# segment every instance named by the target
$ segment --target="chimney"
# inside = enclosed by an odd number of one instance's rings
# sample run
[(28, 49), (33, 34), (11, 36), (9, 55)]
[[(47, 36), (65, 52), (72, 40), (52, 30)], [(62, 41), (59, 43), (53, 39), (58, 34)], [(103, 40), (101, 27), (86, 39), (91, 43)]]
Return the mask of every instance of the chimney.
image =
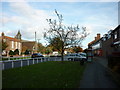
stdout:
[(95, 37), (95, 40), (97, 40), (97, 37)]
[(100, 34), (98, 32), (97, 37), (97, 39), (100, 39)]
[(4, 36), (4, 32), (3, 33), (2, 31), (1, 36)]

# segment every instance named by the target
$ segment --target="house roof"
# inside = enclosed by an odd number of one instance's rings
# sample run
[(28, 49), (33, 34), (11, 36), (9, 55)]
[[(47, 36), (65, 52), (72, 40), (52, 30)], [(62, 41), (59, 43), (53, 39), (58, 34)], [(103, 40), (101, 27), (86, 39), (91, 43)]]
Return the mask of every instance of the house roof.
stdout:
[(93, 44), (96, 40), (94, 40), (89, 43), (87, 44), (89, 45)]
[(120, 28), (120, 25), (118, 25), (112, 32), (114, 33), (116, 31)]
[(18, 39), (6, 36), (1, 36), (1, 38), (5, 39), (9, 39), (11, 41), (20, 42), (20, 40)]
[(28, 41), (30, 42), (26, 41), (28, 42), (22, 42), (22, 46), (24, 47), (24, 46), (31, 50), (32, 50), (34, 45), (35, 45), (35, 41)]

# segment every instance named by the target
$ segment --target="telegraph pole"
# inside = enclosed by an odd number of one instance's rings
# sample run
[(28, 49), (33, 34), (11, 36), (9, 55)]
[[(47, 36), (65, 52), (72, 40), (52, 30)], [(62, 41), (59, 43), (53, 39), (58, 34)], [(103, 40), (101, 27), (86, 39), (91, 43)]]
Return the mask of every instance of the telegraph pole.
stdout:
[(38, 46), (36, 40), (36, 30), (35, 32), (35, 52), (37, 52)]
[(36, 41), (36, 30), (35, 32), (35, 43)]
[(36, 39), (38, 40), (38, 44), (41, 39)]
[(38, 51), (39, 53), (40, 45), (39, 40), (41, 39), (37, 39), (38, 41)]

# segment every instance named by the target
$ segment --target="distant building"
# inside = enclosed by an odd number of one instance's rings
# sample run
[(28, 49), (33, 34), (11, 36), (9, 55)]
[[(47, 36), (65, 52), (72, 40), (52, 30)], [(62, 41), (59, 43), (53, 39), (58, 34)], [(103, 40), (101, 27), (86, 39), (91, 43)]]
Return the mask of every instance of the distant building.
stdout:
[(35, 53), (37, 52), (38, 46), (37, 42), (33, 41), (22, 40), (21, 36), (22, 36), (20, 32), (20, 29), (14, 38), (12, 37), (5, 36), (5, 35), (2, 31), (2, 34), (0, 38), (5, 42), (6, 42), (8, 46), (2, 53), (3, 56), (3, 54), (9, 56), (9, 52), (10, 50), (15, 51), (17, 48), (19, 50), (19, 54), (20, 56), (22, 52), (23, 54), (26, 50), (30, 51), (30, 54)]
[(112, 33), (113, 37), (112, 47), (114, 47), (114, 51), (120, 51), (120, 25), (114, 29)]
[(105, 34), (103, 37), (102, 46), (103, 53), (103, 56), (106, 57), (109, 55), (110, 55), (114, 52), (120, 52), (120, 25), (119, 25), (113, 30), (111, 30), (107, 33), (109, 34)]
[(31, 53), (29, 54), (37, 53), (37, 46), (38, 44), (34, 41), (28, 41), (22, 40), (22, 53), (23, 53), (27, 50)]
[(17, 39), (21, 40), (21, 36), (20, 29), (15, 37)]
[(89, 43), (88, 45), (88, 49), (92, 49), (93, 50), (93, 54), (96, 56), (97, 54), (97, 56), (101, 56), (102, 54), (101, 46), (102, 46), (100, 34), (97, 34), (97, 35), (94, 40)]
[(2, 37), (3, 42), (6, 42), (8, 46), (2, 53), (3, 54), (8, 56), (9, 54), (9, 52), (10, 50), (15, 51), (17, 48), (19, 50), (19, 54), (21, 54), (21, 49), (22, 47), (21, 40), (19, 39), (6, 36), (5, 35), (2, 31), (1, 39)]
[(113, 54), (114, 52), (118, 53), (116, 52), (120, 53), (120, 25), (119, 25), (113, 30), (109, 30), (107, 34), (104, 34), (102, 38), (101, 39), (100, 34), (97, 34), (97, 37), (95, 37), (95, 40), (94, 40), (88, 44), (88, 49), (92, 48), (91, 49), (93, 50), (93, 54), (99, 56), (108, 57), (108, 56)]

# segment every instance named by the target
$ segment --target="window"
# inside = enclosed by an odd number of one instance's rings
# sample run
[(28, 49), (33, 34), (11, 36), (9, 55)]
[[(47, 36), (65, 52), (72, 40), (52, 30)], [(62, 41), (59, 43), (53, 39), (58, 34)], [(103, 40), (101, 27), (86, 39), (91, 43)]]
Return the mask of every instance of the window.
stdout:
[(18, 48), (17, 45), (18, 47), (17, 42), (15, 42), (16, 48), (17, 49)]
[(112, 30), (108, 31), (108, 39), (112, 37), (111, 36)]
[(117, 39), (117, 32), (115, 32), (114, 35), (114, 39)]
[(14, 41), (11, 42), (12, 46), (11, 44), (12, 48), (14, 48)]
[(18, 47), (20, 50), (21, 46), (21, 43), (19, 41), (18, 45), (19, 43)]
[(108, 34), (108, 39), (112, 38), (111, 37), (111, 34)]
[(104, 41), (106, 41), (106, 38), (104, 37), (101, 39)]
[(6, 39), (3, 39), (3, 42), (6, 42)]
[(100, 48), (100, 43), (98, 43), (92, 46), (93, 49), (97, 49)]

